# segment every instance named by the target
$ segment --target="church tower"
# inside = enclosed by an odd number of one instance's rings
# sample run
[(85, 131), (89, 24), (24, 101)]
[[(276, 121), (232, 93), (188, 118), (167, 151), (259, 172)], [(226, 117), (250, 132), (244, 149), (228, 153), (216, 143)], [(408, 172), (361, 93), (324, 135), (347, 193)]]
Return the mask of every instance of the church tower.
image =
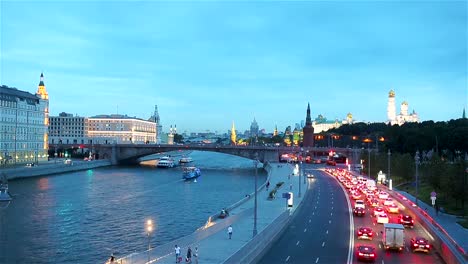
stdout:
[(43, 148), (44, 150), (48, 150), (48, 138), (49, 118), (49, 98), (44, 82), (44, 77), (42, 72), (40, 76), (40, 81), (38, 87), (37, 93), (36, 94), (40, 99), (40, 100), (44, 102), (44, 118), (43, 125), (44, 123), (43, 140)]
[(258, 137), (259, 127), (257, 122), (255, 118), (254, 119), (252, 123), (251, 122), (250, 131), (250, 136), (253, 137)]
[(463, 109), (462, 118), (465, 119), (466, 119), (465, 108)]
[(231, 145), (236, 145), (237, 140), (236, 136), (235, 125), (234, 127), (234, 122), (232, 123), (231, 134)]
[(392, 90), (390, 90), (388, 100), (387, 113), (388, 123), (392, 125), (396, 123), (396, 113), (395, 96), (395, 92)]
[(154, 116), (154, 121), (156, 124), (156, 143), (159, 144), (161, 143), (161, 140), (162, 126), (160, 122), (160, 117), (158, 111), (157, 105), (155, 105)]
[(303, 147), (313, 147), (314, 145), (314, 129), (312, 125), (312, 122), (310, 112), (310, 104), (308, 103), (306, 119), (306, 123), (303, 129)]
[(277, 126), (275, 123), (275, 128), (273, 134), (273, 136), (277, 136), (278, 134)]

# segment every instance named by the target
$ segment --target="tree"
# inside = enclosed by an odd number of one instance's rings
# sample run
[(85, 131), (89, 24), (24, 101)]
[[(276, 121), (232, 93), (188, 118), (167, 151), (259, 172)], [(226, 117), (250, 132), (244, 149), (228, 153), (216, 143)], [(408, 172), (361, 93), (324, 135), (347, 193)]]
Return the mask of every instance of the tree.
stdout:
[(182, 135), (178, 134), (174, 134), (174, 142), (177, 143), (183, 143), (184, 141), (184, 139)]

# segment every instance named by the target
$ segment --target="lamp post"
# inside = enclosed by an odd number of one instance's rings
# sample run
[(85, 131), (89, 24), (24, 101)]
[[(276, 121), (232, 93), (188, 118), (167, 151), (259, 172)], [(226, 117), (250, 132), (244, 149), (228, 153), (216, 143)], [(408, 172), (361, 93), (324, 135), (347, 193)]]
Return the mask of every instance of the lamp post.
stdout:
[(153, 230), (153, 224), (151, 219), (148, 219), (146, 223), (146, 228), (148, 240), (148, 262), (150, 262), (150, 248), (151, 250), (150, 243), (150, 235)]
[(418, 177), (418, 170), (420, 158), (419, 157), (419, 150), (417, 150), (415, 156), (415, 176), (416, 180), (415, 185), (416, 186), (415, 201), (416, 207), (418, 204), (418, 190), (419, 186)]
[[(391, 152), (389, 148), (388, 150), (388, 154), (387, 152), (388, 156), (388, 179), (389, 185), (390, 185), (391, 177), (391, 173), (390, 175), (391, 170), (390, 161), (391, 156)], [(391, 189), (392, 189), (391, 186), (388, 187)]]
[(255, 171), (255, 190), (254, 207), (254, 223), (253, 232), (253, 236), (254, 238), (257, 234), (257, 181), (258, 175), (257, 171), (258, 161), (258, 155), (257, 153), (254, 161)]

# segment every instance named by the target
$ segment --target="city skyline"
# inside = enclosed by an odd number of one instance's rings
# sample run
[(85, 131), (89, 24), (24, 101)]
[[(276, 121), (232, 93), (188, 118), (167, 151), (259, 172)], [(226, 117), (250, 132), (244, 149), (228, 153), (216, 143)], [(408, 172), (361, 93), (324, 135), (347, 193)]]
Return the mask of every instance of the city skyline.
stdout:
[(312, 120), (320, 114), (330, 119), (344, 119), (349, 111), (357, 121), (386, 122), (387, 93), (392, 89), (396, 92), (397, 111), (404, 100), (408, 102), (410, 111), (415, 110), (422, 121), (427, 120), (443, 121), (459, 118), (467, 104), (467, 27), (466, 2), (417, 2), (409, 3), (387, 2), (253, 2), (141, 2), (135, 3), (103, 1), (99, 2), (61, 3), (1, 2), (1, 84), (35, 93), (41, 71), (50, 97), (50, 112), (53, 117), (63, 112), (87, 116), (118, 113), (148, 119), (157, 104), (165, 132), (173, 125), (177, 125), (178, 131), (199, 132), (207, 129), (223, 133), (230, 129), (233, 121), (239, 131), (248, 130), (253, 119), (257, 120), (260, 128), (272, 132), (277, 124), (280, 131), (305, 119), (306, 103), (310, 103)]

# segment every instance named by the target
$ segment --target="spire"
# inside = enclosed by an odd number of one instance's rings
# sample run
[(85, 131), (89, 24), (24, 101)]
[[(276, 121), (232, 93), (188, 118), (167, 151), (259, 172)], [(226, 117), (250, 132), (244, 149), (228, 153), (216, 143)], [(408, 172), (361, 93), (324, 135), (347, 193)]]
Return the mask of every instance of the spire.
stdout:
[(38, 84), (38, 89), (36, 95), (42, 99), (48, 100), (49, 99), (48, 96), (44, 82), (44, 76), (42, 72), (41, 71), (39, 86)]
[(306, 126), (310, 125), (311, 126), (312, 124), (310, 112), (310, 103), (308, 103), (307, 111), (306, 120)]
[(231, 135), (231, 145), (236, 145), (236, 141), (237, 143), (235, 128), (234, 121), (232, 122)]
[(466, 119), (465, 108), (463, 109), (462, 118), (465, 119)]

